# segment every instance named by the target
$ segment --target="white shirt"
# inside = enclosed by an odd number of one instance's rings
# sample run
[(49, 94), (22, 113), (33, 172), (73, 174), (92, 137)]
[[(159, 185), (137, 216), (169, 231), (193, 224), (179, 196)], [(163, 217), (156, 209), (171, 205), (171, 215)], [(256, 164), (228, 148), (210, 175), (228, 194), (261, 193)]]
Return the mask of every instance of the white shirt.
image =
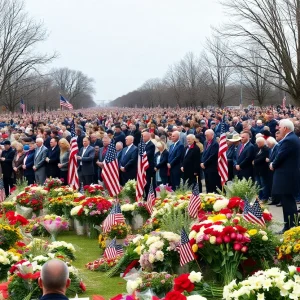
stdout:
[(132, 144), (128, 146), (127, 147), (125, 154), (125, 156), (130, 149), (133, 144)]
[(82, 158), (84, 155), (88, 147), (84, 148), (83, 147), (82, 157), (81, 155), (80, 165), (82, 165)]

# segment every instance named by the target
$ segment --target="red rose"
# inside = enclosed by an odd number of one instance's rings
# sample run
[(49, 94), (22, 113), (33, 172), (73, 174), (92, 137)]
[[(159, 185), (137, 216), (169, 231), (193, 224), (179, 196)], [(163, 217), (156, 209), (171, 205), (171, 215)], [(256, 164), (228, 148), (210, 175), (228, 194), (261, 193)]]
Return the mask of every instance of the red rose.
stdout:
[(265, 221), (271, 221), (272, 219), (272, 214), (270, 213), (263, 213), (263, 217)]
[(170, 291), (172, 292), (168, 292), (166, 295), (165, 300), (185, 300), (187, 299), (186, 296), (182, 295), (180, 292), (176, 291)]
[(193, 291), (195, 287), (193, 283), (188, 279), (189, 274), (183, 274), (176, 278), (175, 277), (174, 284), (174, 289), (175, 291), (179, 291), (180, 293), (184, 291), (191, 292)]
[(297, 267), (296, 270), (299, 274), (300, 271), (300, 267)]
[(86, 291), (86, 287), (84, 283), (81, 281), (79, 285), (80, 289), (84, 292)]

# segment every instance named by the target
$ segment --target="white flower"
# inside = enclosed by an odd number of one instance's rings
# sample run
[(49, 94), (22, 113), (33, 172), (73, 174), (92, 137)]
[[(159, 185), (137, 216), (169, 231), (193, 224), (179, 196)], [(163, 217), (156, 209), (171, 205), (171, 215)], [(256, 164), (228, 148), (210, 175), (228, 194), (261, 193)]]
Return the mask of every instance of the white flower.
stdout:
[(296, 271), (297, 268), (294, 266), (288, 266), (288, 268), (290, 275), (294, 275)]
[(192, 296), (187, 296), (187, 300), (206, 300), (208, 299), (204, 297), (199, 295), (190, 295)]
[(135, 205), (133, 204), (125, 204), (121, 206), (121, 210), (126, 212), (129, 211), (133, 211), (135, 209)]
[(193, 283), (199, 283), (201, 281), (202, 277), (202, 276), (201, 272), (198, 272), (192, 271), (188, 277), (189, 280)]
[(262, 238), (263, 241), (267, 241), (268, 239), (267, 235), (263, 235)]
[(71, 212), (71, 216), (76, 216), (82, 207), (82, 205), (77, 205), (79, 206), (74, 206), (76, 207), (72, 208), (70, 214)]
[(133, 294), (133, 292), (135, 292), (137, 288), (142, 282), (141, 278), (137, 278), (136, 280), (128, 280), (127, 283), (126, 287), (128, 294)]
[(141, 235), (138, 235), (131, 241), (135, 244), (136, 244), (141, 240), (145, 238)]
[(214, 203), (213, 207), (214, 211), (218, 211), (217, 212), (221, 210), (222, 209), (226, 208), (229, 202), (229, 200), (228, 199), (224, 199), (222, 200), (218, 200)]
[(158, 250), (163, 248), (164, 244), (164, 242), (160, 240), (156, 242), (155, 242), (150, 245), (149, 250), (151, 251), (155, 249)]
[(195, 230), (192, 230), (189, 235), (189, 240), (191, 240), (196, 237), (197, 233)]
[(151, 253), (149, 255), (149, 261), (152, 265), (153, 264), (155, 260), (155, 256)]
[(151, 245), (151, 244), (160, 240), (160, 237), (158, 236), (150, 236), (146, 242), (147, 245)]
[(155, 255), (156, 260), (159, 261), (163, 261), (164, 259), (164, 253), (161, 251), (157, 251)]

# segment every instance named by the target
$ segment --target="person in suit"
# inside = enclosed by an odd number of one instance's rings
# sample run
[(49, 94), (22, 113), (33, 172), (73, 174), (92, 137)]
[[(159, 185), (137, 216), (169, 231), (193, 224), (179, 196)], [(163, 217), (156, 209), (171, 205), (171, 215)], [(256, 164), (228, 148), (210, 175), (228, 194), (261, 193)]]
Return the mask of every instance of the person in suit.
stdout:
[(86, 136), (83, 140), (83, 147), (81, 148), (77, 157), (78, 163), (79, 164), (78, 168), (78, 172), (80, 180), (80, 181), (84, 186), (86, 185), (90, 185), (93, 183), (94, 175), (94, 169), (93, 162), (95, 154), (95, 150), (91, 145), (90, 147), (90, 142), (88, 138)]
[(16, 183), (16, 180), (22, 180), (24, 175), (23, 172), (23, 168), (22, 168), (24, 157), (25, 159), (25, 154), (23, 149), (23, 145), (20, 143), (19, 142), (16, 146), (16, 150), (14, 158), (12, 163), (14, 174), (14, 178)]
[[(118, 162), (119, 164), (122, 156), (123, 146), (122, 142), (118, 142), (117, 141), (116, 146), (117, 156)], [(125, 141), (126, 143), (126, 140)]]
[(215, 139), (215, 135), (213, 129), (207, 129), (205, 133), (206, 142), (204, 144), (204, 150), (202, 156), (200, 165), (204, 173), (206, 188), (207, 193), (211, 193), (216, 192), (217, 188), (221, 188), (221, 181), (220, 177), (218, 173), (218, 157), (219, 145)]
[(228, 151), (227, 149), (226, 153), (228, 164), (228, 180), (231, 181), (234, 177), (234, 166), (233, 166), (236, 153), (238, 147), (241, 139), (239, 134), (228, 135), (227, 139)]
[(35, 153), (35, 149), (36, 145), (34, 141), (32, 141), (28, 143), (30, 144), (24, 146), (25, 155), (22, 168), (23, 168), (24, 175), (28, 184), (28, 185), (33, 184), (34, 184), (35, 180), (35, 174), (33, 169), (34, 163)]
[(10, 192), (10, 188), (14, 187), (13, 186), (13, 171), (12, 162), (14, 158), (15, 152), (12, 148), (11, 146), (11, 142), (7, 140), (3, 142), (4, 148), (2, 152), (0, 160), (1, 160), (1, 164), (3, 176), (3, 180), (5, 192), (6, 197), (8, 197)]
[(99, 173), (98, 177), (101, 182), (103, 181), (101, 176), (103, 165), (104, 160), (108, 149), (109, 144), (111, 143), (111, 139), (107, 136), (104, 136), (102, 140), (103, 142), (103, 148), (102, 146), (99, 150), (99, 157), (97, 162), (96, 163), (99, 168)]
[(148, 161), (149, 166), (147, 170), (146, 171), (146, 179), (147, 183), (145, 187), (145, 191), (146, 199), (147, 199), (148, 194), (151, 181), (151, 178), (153, 178), (155, 173), (154, 172), (154, 164), (155, 146), (151, 140), (151, 134), (148, 132), (146, 131), (142, 133), (142, 137), (143, 141), (145, 144), (145, 149)]
[(50, 142), (50, 148), (48, 151), (47, 156), (45, 159), (45, 160), (47, 163), (46, 172), (47, 178), (58, 178), (60, 175), (60, 170), (58, 166), (58, 165), (60, 162), (60, 148), (58, 145), (58, 138), (52, 138)]
[[(199, 176), (200, 170), (200, 162), (201, 164), (200, 157), (200, 150), (196, 143), (195, 138), (196, 140), (195, 135), (191, 134), (188, 134), (186, 140), (187, 138), (187, 146), (184, 150), (181, 161), (181, 171), (183, 172), (183, 176), (182, 176), (184, 183), (187, 182), (189, 186), (194, 186), (194, 183), (196, 183), (196, 176)], [(201, 178), (197, 179), (201, 181)]]
[(99, 146), (99, 148), (103, 147), (103, 142), (99, 139), (98, 139), (96, 134), (94, 133), (93, 132), (90, 136), (91, 141), (90, 144), (92, 147)]
[(243, 128), (243, 126), (241, 122), (240, 122), (238, 117), (233, 117), (233, 121), (232, 125), (233, 125), (235, 131), (239, 134), (242, 132)]
[(33, 169), (35, 173), (35, 182), (40, 185), (43, 185), (46, 179), (46, 172), (45, 161), (48, 151), (48, 150), (43, 144), (43, 139), (41, 138), (37, 138), (36, 140), (36, 144), (37, 146), (35, 150), (35, 154), (34, 163)]
[(68, 171), (69, 161), (70, 149), (70, 145), (68, 141), (64, 138), (60, 138), (58, 145), (59, 144), (60, 151), (58, 167), (60, 172), (60, 178), (63, 179), (63, 185), (68, 185)]
[(241, 143), (238, 148), (236, 152), (235, 160), (234, 161), (235, 175), (240, 179), (244, 178), (248, 180), (250, 178), (254, 179), (253, 178), (253, 165), (252, 163), (255, 156), (255, 149), (254, 145), (250, 142), (251, 137), (251, 133), (248, 131), (245, 131), (241, 132)]
[(173, 131), (175, 132), (172, 132), (171, 139), (173, 143), (170, 147), (169, 151), (168, 162), (167, 166), (169, 170), (170, 174), (170, 179), (173, 190), (175, 191), (178, 186), (180, 185), (181, 173), (180, 166), (181, 168), (181, 159), (184, 152), (184, 148), (183, 144), (179, 141), (180, 135), (181, 134), (177, 131)]
[(69, 299), (65, 296), (67, 288), (70, 286), (71, 281), (69, 278), (69, 272), (68, 267), (64, 261), (56, 259), (53, 259), (48, 261), (42, 266), (41, 271), (40, 277), (38, 279), (38, 285), (43, 290), (43, 294), (40, 300), (67, 300)]
[(155, 186), (160, 186), (158, 185), (162, 184), (166, 185), (168, 182), (168, 168), (167, 166), (169, 153), (166, 148), (166, 144), (160, 140), (157, 144), (158, 153), (157, 151), (155, 154), (154, 159), (154, 163), (155, 179)]
[(132, 124), (131, 123), (129, 127), (130, 129), (130, 130), (128, 134), (128, 135), (132, 135), (134, 138), (134, 144), (136, 147), (140, 143), (141, 137), (141, 131), (136, 128), (136, 125)]
[[(276, 138), (270, 137), (269, 137), (266, 142), (269, 149), (269, 156), (270, 157), (266, 158), (266, 163), (267, 161), (268, 165), (273, 162), (277, 154), (279, 147), (279, 145), (275, 139)], [(268, 181), (270, 193), (270, 196), (271, 194), (273, 182), (273, 179), (274, 171), (273, 171), (269, 169), (268, 177)], [(281, 205), (280, 201), (278, 204), (275, 200), (274, 197), (271, 196), (271, 200), (272, 201), (267, 204), (270, 205), (276, 205), (281, 206)]]
[(285, 225), (281, 232), (285, 231), (292, 227), (297, 226), (295, 219), (297, 216), (297, 211), (296, 198), (300, 192), (300, 185), (299, 181), (300, 173), (300, 143), (299, 139), (294, 132), (294, 124), (288, 119), (284, 119), (279, 122), (279, 134), (281, 139), (279, 148), (276, 157), (270, 164), (270, 170), (274, 171), (273, 179), (272, 194), (276, 202), (281, 202), (283, 210), (283, 214)]
[(125, 135), (123, 131), (122, 130), (120, 125), (116, 125), (115, 127), (115, 131), (114, 136), (113, 138), (115, 143), (120, 142), (122, 142), (123, 145), (125, 145)]
[(269, 150), (266, 144), (266, 140), (262, 137), (258, 137), (256, 140), (256, 143), (258, 147), (256, 154), (253, 161), (254, 170), (254, 174), (255, 180), (260, 187), (261, 189), (259, 192), (259, 199), (262, 201), (266, 201), (269, 199), (270, 195), (270, 191), (268, 178), (269, 172), (269, 166), (267, 161), (266, 160), (269, 156)]
[(138, 149), (134, 144), (133, 145), (134, 140), (133, 136), (129, 135), (125, 138), (126, 146), (123, 150), (122, 150), (120, 162), (120, 183), (123, 187), (125, 185), (127, 181), (134, 179), (136, 179), (137, 171)]

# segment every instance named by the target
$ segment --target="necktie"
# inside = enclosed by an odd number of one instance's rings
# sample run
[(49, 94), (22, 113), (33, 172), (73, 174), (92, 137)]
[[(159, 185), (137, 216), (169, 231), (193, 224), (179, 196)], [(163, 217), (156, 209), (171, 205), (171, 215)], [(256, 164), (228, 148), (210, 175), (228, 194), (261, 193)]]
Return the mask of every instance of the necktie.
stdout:
[(108, 146), (104, 147), (102, 154), (102, 156), (106, 156), (105, 155), (107, 151), (107, 147)]
[(207, 150), (211, 143), (211, 141), (209, 141), (210, 142), (207, 142), (205, 150), (206, 149)]
[(244, 148), (244, 144), (242, 144), (240, 149), (239, 152), (239, 156), (241, 154)]
[(186, 150), (185, 155), (186, 156), (188, 152), (190, 147), (188, 146)]

